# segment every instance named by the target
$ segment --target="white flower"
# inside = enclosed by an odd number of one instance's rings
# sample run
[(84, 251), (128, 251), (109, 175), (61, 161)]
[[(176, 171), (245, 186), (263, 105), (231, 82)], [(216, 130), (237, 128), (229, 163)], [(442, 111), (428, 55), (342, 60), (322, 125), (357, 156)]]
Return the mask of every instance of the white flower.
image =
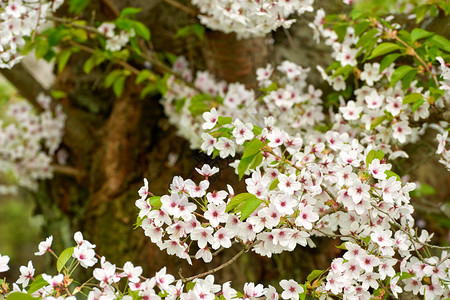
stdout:
[(304, 289), (295, 281), (291, 279), (292, 280), (282, 280), (280, 281), (280, 285), (283, 289), (284, 290), (281, 296), (282, 296), (283, 299), (287, 299), (298, 300), (300, 295), (298, 294), (303, 293)]
[(9, 270), (8, 261), (9, 263), (10, 257), (6, 255), (2, 256), (0, 253), (0, 272), (5, 272)]
[(34, 255), (39, 256), (43, 255), (44, 254), (48, 251), (49, 251), (52, 244), (53, 238), (53, 236), (49, 236), (45, 241), (40, 242), (39, 246), (38, 244), (38, 249), (39, 251), (34, 253)]
[(212, 108), (210, 112), (204, 112), (202, 116), (205, 121), (205, 122), (202, 126), (202, 128), (206, 130), (208, 129), (212, 129), (216, 124), (218, 120), (218, 114), (215, 108)]

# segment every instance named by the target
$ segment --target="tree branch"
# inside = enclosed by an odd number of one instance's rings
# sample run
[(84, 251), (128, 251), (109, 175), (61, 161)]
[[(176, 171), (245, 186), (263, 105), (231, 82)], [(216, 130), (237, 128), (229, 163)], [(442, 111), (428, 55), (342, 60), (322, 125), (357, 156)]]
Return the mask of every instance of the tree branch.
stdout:
[(37, 112), (43, 112), (44, 110), (41, 105), (37, 102), (36, 97), (39, 93), (49, 94), (49, 91), (44, 88), (32, 75), (24, 66), (23, 63), (20, 63), (15, 65), (12, 69), (0, 69), (0, 73), (12, 84), (13, 84), (21, 95), (29, 101), (31, 105), (35, 108)]

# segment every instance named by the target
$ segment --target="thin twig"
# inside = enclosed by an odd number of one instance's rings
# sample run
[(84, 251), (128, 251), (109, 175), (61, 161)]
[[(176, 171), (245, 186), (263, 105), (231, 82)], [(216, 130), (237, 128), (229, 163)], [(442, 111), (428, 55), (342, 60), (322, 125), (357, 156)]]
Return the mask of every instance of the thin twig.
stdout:
[(185, 278), (182, 277), (180, 272), (179, 272), (181, 279), (183, 283), (189, 282), (197, 278), (204, 277), (208, 275), (212, 274), (228, 266), (234, 262), (241, 256), (246, 252), (250, 250), (252, 247), (261, 242), (262, 241), (258, 241), (248, 246), (243, 249), (228, 261), (221, 265), (208, 271), (191, 277)]
[(173, 0), (162, 0), (165, 2), (191, 15), (196, 16), (198, 13), (193, 9), (177, 1)]
[(86, 175), (85, 171), (75, 168), (68, 166), (56, 165), (52, 165), (52, 168), (55, 173), (66, 175), (78, 178), (84, 177)]
[(40, 22), (41, 11), (41, 7), (42, 5), (41, 0), (39, 0), (38, 10), (37, 17), (36, 26), (32, 36), (31, 41), (34, 42), (35, 38)]

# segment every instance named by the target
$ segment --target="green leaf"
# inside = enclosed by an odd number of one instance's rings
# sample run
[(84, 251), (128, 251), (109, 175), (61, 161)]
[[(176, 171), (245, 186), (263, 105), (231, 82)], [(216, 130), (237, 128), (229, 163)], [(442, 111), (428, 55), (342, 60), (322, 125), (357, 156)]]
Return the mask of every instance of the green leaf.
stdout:
[(241, 159), (238, 165), (238, 170), (239, 180), (241, 180), (250, 165), (255, 157), (256, 157), (256, 154), (252, 155), (254, 156), (249, 156)]
[(49, 44), (47, 39), (40, 38), (42, 39), (36, 39), (35, 51), (35, 55), (37, 59), (43, 58), (46, 54), (50, 48), (49, 49)]
[(188, 108), (191, 113), (191, 114), (195, 116), (200, 115), (205, 112), (210, 110), (211, 104), (209, 103), (213, 100), (210, 94), (197, 94), (191, 98), (190, 104)]
[(67, 49), (62, 51), (58, 54), (58, 73), (61, 73), (64, 68), (66, 65), (72, 53), (71, 49)]
[(399, 277), (400, 280), (402, 280), (414, 277), (414, 274), (411, 274), (407, 272), (402, 272)]
[(415, 197), (427, 196), (434, 195), (437, 193), (435, 189), (431, 186), (425, 183), (420, 183), (416, 189), (411, 193), (413, 193)]
[(345, 245), (346, 242), (341, 243), (340, 245), (336, 246), (336, 248), (344, 250), (348, 250), (347, 249)]
[(262, 133), (262, 129), (258, 126), (254, 125), (252, 131), (256, 137), (257, 136), (260, 135)]
[[(19, 292), (13, 292), (7, 295), (6, 300), (30, 300), (39, 299), (41, 298), (36, 298), (28, 294), (23, 293)], [(47, 284), (48, 286), (48, 283)]]
[(275, 189), (276, 188), (277, 188), (279, 181), (278, 177), (277, 179), (276, 177), (271, 183), (269, 187), (270, 192), (271, 191)]
[(115, 81), (113, 85), (113, 91), (116, 97), (119, 98), (121, 95), (123, 91), (124, 86), (125, 84), (126, 76), (119, 76)]
[(175, 108), (178, 114), (179, 113), (180, 113), (186, 102), (186, 98), (181, 98), (183, 99), (177, 99), (174, 104)]
[(149, 202), (152, 208), (160, 209), (162, 205), (161, 200), (160, 201), (161, 197), (159, 196), (153, 196), (149, 198)]
[(183, 27), (179, 29), (178, 30), (175, 35), (174, 38), (183, 38), (194, 35), (195, 36), (201, 40), (203, 39), (205, 30), (205, 27), (200, 24), (195, 23), (197, 24), (188, 25)]
[(137, 21), (133, 21), (132, 24), (132, 29), (134, 29), (136, 34), (141, 37), (148, 41), (149, 39), (150, 41), (150, 30), (142, 23)]
[(263, 201), (255, 197), (252, 197), (245, 200), (240, 210), (241, 212), (241, 221), (245, 220), (248, 216), (249, 216), (259, 207), (262, 202)]
[(30, 294), (31, 294), (37, 291), (43, 287), (48, 285), (48, 282), (42, 278), (42, 275), (38, 275), (32, 283), (28, 286), (28, 289), (27, 293)]
[(106, 88), (107, 88), (111, 87), (116, 80), (121, 76), (123, 75), (123, 70), (114, 70), (108, 74), (105, 79), (104, 84)]
[(421, 39), (427, 37), (428, 37), (434, 34), (435, 33), (430, 32), (420, 28), (416, 28), (411, 31), (411, 40), (414, 42), (419, 39)]
[(189, 291), (193, 289), (196, 283), (191, 281), (187, 283), (186, 286), (186, 291)]
[(229, 202), (226, 207), (226, 212), (228, 212), (234, 209), (243, 202), (251, 198), (256, 198), (256, 196), (252, 194), (248, 193), (242, 193), (234, 196)]
[(139, 84), (145, 81), (145, 80), (149, 80), (149, 78), (154, 77), (151, 71), (146, 69), (143, 70), (142, 69), (136, 77), (136, 84)]
[(416, 112), (425, 101), (424, 99), (420, 99), (413, 103), (412, 110), (412, 112)]
[(155, 83), (151, 83), (147, 85), (146, 85), (144, 89), (143, 88), (140, 94), (140, 99), (142, 99), (146, 97), (148, 95), (156, 95), (160, 93), (158, 89), (156, 84)]
[(412, 81), (414, 80), (416, 75), (418, 71), (417, 69), (414, 69), (410, 71), (401, 79), (402, 83), (402, 89), (405, 90), (409, 89)]
[(379, 33), (379, 30), (375, 28), (373, 28), (368, 31), (362, 36), (360, 38), (356, 44), (356, 46), (357, 48), (363, 46), (364, 44), (364, 46), (368, 44), (373, 40), (376, 39), (374, 40), (378, 39), (373, 37), (378, 33)]
[(71, 0), (70, 2), (69, 11), (70, 13), (79, 14), (84, 10), (89, 3), (89, 0)]
[(371, 162), (375, 159), (379, 159), (381, 161), (383, 158), (385, 154), (382, 150), (377, 150), (379, 151), (373, 150), (372, 150), (367, 154), (366, 159), (366, 166), (369, 166)]
[(60, 255), (57, 261), (57, 263), (56, 265), (58, 273), (60, 273), (68, 261), (72, 256), (75, 247), (71, 247), (66, 249), (60, 254)]
[(391, 81), (390, 86), (392, 87), (408, 73), (413, 70), (415, 70), (414, 68), (408, 65), (403, 65), (398, 68), (394, 70), (393, 74), (391, 76)]
[(264, 144), (262, 141), (257, 138), (255, 138), (246, 143), (244, 152), (242, 158), (246, 158), (247, 157), (252, 156), (257, 153), (259, 153)]
[(133, 16), (137, 14), (142, 11), (142, 8), (129, 7), (125, 7), (121, 12), (119, 17), (122, 18), (120, 17), (131, 16), (129, 15)]
[(423, 96), (419, 93), (411, 93), (404, 97), (402, 104), (414, 103), (415, 102), (418, 100), (423, 99)]
[(364, 21), (355, 25), (355, 34), (356, 36), (360, 36), (370, 25), (370, 22)]
[(343, 41), (346, 35), (348, 26), (348, 23), (343, 23), (345, 24), (339, 23), (333, 27), (333, 29), (337, 35), (338, 37), (338, 41), (341, 42)]
[(311, 282), (312, 281), (320, 276), (323, 272), (323, 270), (314, 270), (307, 276), (307, 280)]
[(382, 43), (380, 44), (376, 47), (368, 58), (368, 59), (372, 59), (379, 56), (386, 54), (399, 49), (402, 48), (398, 45), (393, 43), (387, 43)]
[(67, 93), (59, 90), (51, 90), (50, 94), (53, 99), (59, 99), (67, 97)]
[(231, 117), (227, 117), (219, 116), (218, 119), (217, 123), (222, 126), (229, 124), (233, 123), (232, 122), (232, 118)]
[(387, 119), (387, 116), (385, 115), (381, 115), (383, 116), (379, 116), (374, 119), (371, 124), (370, 129), (371, 130), (372, 130), (382, 123), (383, 121)]
[(385, 69), (391, 65), (398, 57), (402, 56), (402, 54), (397, 53), (393, 53), (388, 55), (383, 58), (380, 64), (380, 73)]
[(83, 71), (87, 74), (89, 74), (95, 66), (95, 60), (94, 56), (90, 56), (85, 62), (83, 66)]
[(264, 158), (263, 154), (259, 152), (259, 154), (258, 152), (252, 161), (249, 167), (249, 169), (256, 169), (262, 162)]
[(393, 177), (393, 176), (397, 177), (397, 180), (401, 182), (401, 179), (399, 175), (394, 172), (390, 170), (386, 170), (385, 173), (387, 176), (387, 178)]
[(437, 46), (439, 48), (447, 52), (450, 52), (450, 41), (444, 37), (436, 34), (434, 35), (428, 39), (426, 40), (430, 42), (431, 42)]

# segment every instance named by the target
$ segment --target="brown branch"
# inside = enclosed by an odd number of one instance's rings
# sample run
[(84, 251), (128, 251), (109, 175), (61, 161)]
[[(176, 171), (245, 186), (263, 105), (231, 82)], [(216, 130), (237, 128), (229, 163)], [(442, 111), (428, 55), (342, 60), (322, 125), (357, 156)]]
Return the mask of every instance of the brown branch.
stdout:
[(199, 13), (197, 11), (177, 1), (173, 0), (162, 0), (172, 6), (177, 8), (191, 15), (195, 16)]
[(101, 0), (105, 5), (113, 14), (116, 19), (120, 14), (120, 11), (114, 3), (113, 3), (109, 0)]
[(12, 84), (13, 84), (21, 95), (35, 108), (38, 113), (43, 112), (44, 110), (41, 105), (37, 102), (36, 98), (39, 93), (49, 94), (49, 91), (44, 88), (33, 76), (28, 70), (28, 69), (24, 67), (23, 63), (19, 63), (11, 69), (0, 69), (0, 73)]
[(56, 165), (52, 165), (52, 168), (55, 173), (58, 173), (63, 175), (67, 175), (73, 177), (77, 177), (75, 178), (79, 179), (83, 177), (86, 176), (86, 172), (82, 170), (72, 167), (68, 166)]
[(187, 278), (183, 278), (181, 274), (181, 269), (180, 269), (179, 273), (181, 281), (184, 283), (191, 281), (197, 278), (204, 277), (208, 275), (212, 274), (230, 265), (234, 262), (241, 256), (250, 249), (257, 244), (258, 244), (262, 241), (258, 241), (248, 246), (243, 249), (228, 261), (221, 265), (217, 267), (203, 273), (193, 276)]

